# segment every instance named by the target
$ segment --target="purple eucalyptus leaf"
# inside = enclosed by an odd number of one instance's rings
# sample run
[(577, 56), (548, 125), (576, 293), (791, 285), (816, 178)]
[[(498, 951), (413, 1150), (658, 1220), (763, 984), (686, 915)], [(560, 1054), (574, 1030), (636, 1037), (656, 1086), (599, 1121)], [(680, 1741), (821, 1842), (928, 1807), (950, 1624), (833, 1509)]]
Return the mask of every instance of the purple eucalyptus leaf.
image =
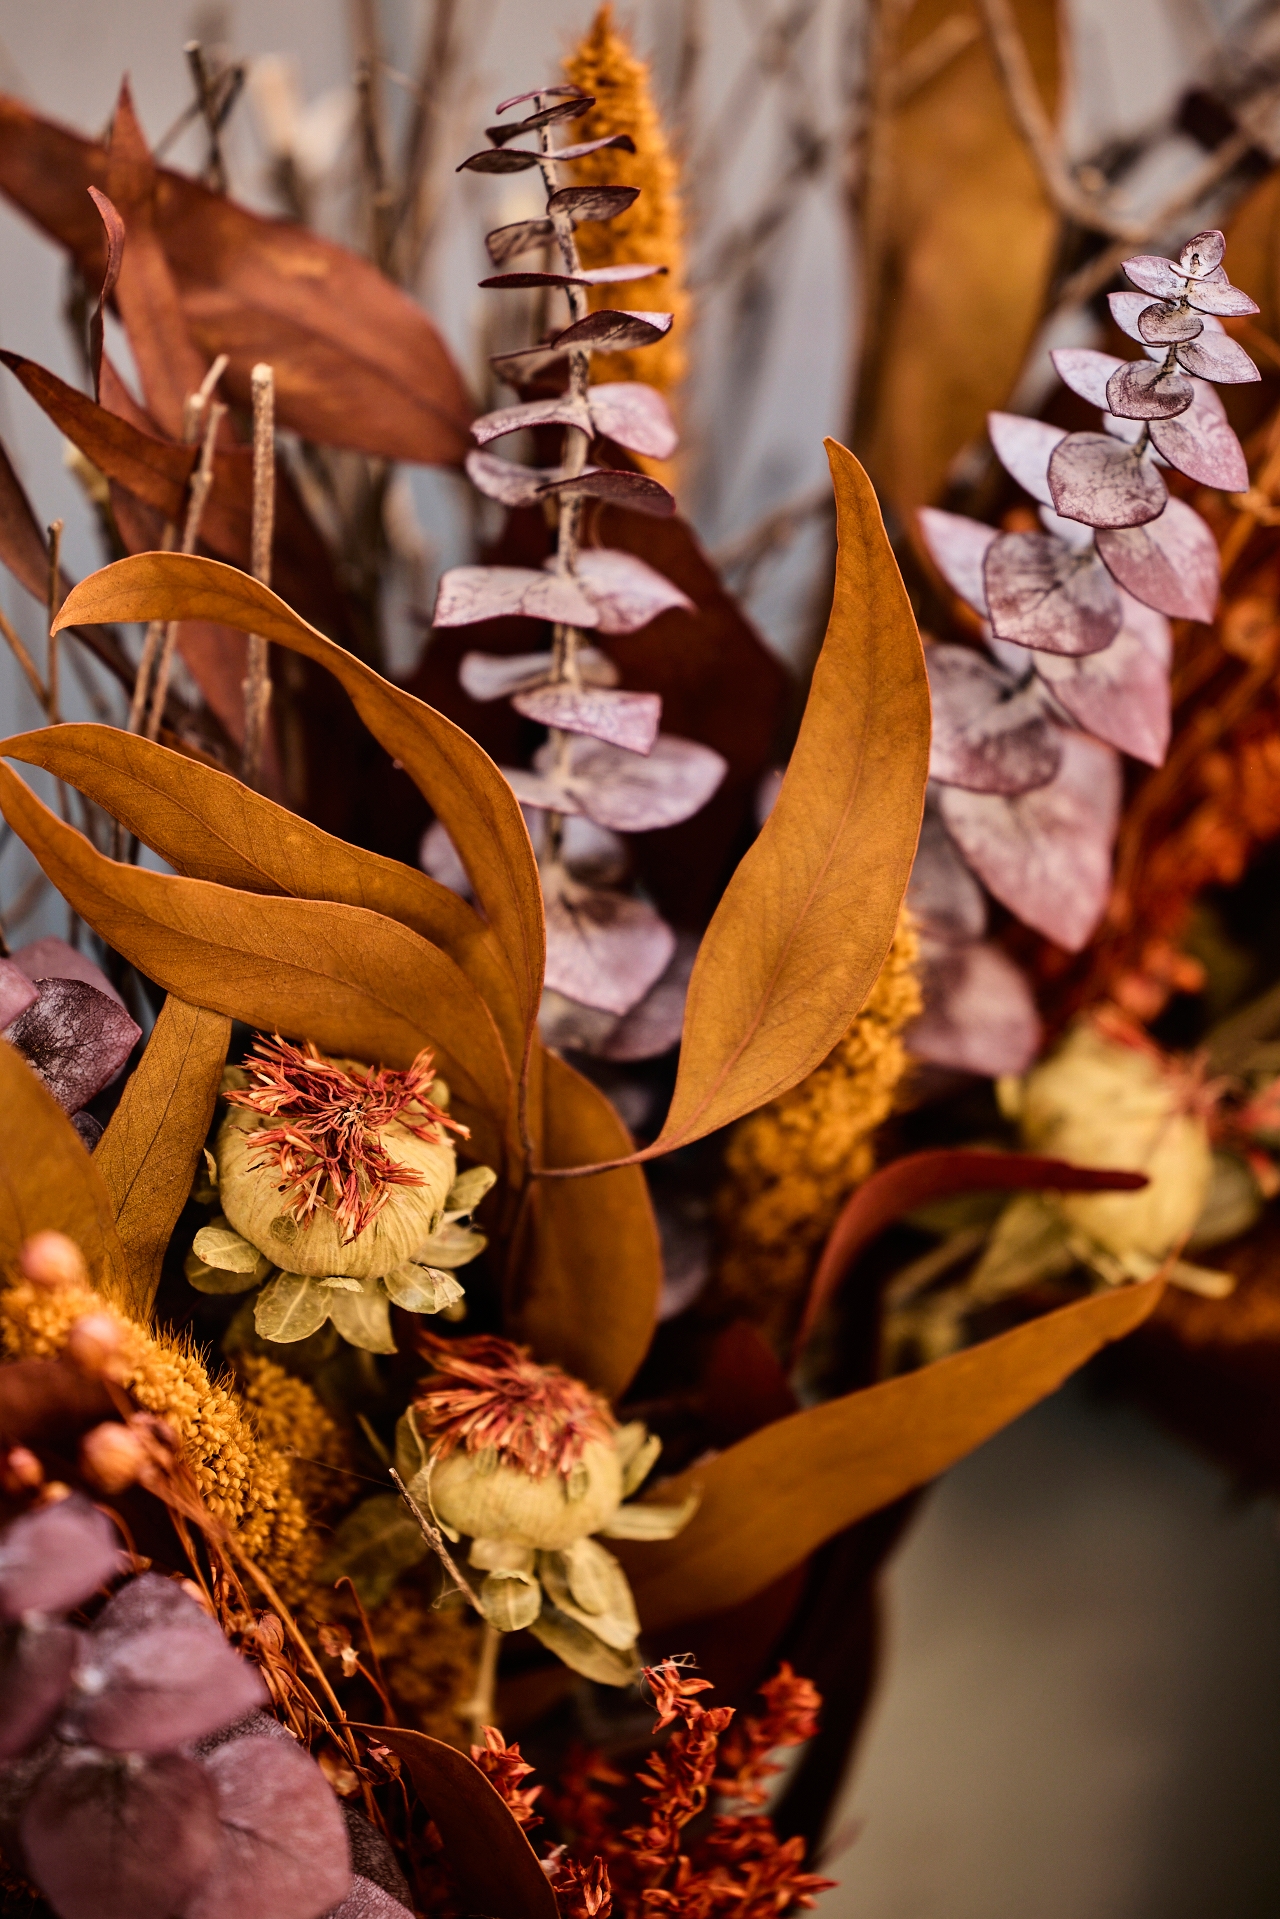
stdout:
[(1159, 299), (1178, 299), (1186, 289), (1186, 278), (1176, 270), (1172, 262), (1161, 256), (1137, 255), (1123, 262), (1123, 270), (1132, 284), (1143, 292)]
[(322, 1919), (414, 1919), (413, 1913), (391, 1894), (370, 1879), (356, 1873), (352, 1878), (350, 1891), (340, 1905), (332, 1908)]
[(662, 613), (671, 610), (693, 610), (693, 602), (676, 585), (635, 555), (612, 549), (583, 548), (577, 557), (575, 576), (598, 611), (598, 630), (605, 635), (621, 635), (642, 629)]
[(502, 114), (527, 101), (545, 98), (549, 99), (565, 97), (570, 98), (586, 98), (584, 90), (573, 84), (566, 83), (535, 88), (510, 97), (497, 104), (494, 110), (496, 114)]
[(906, 904), (923, 937), (946, 944), (966, 944), (981, 938), (988, 922), (985, 896), (944, 828), (933, 800), (926, 807), (919, 843), (908, 886)]
[(10, 959), (0, 957), (0, 1031), (6, 1028), (22, 1013), (35, 1002), (38, 996), (34, 982)]
[(1168, 418), (1184, 411), (1190, 406), (1195, 393), (1191, 382), (1182, 372), (1149, 361), (1124, 362), (1109, 379), (1106, 390), (1109, 410), (1118, 417), (1143, 420)]
[[(1136, 446), (1142, 438), (1148, 423), (1143, 420), (1121, 418), (1108, 412), (1103, 416), (1102, 425), (1105, 432), (1129, 446)], [(1148, 446), (1148, 451), (1153, 459), (1159, 462), (1159, 458)]]
[(549, 727), (606, 741), (637, 754), (648, 754), (656, 738), (661, 717), (662, 701), (656, 694), (563, 685), (545, 685), (514, 695), (512, 705), (525, 717)]
[(1063, 383), (1093, 405), (1104, 411), (1108, 409), (1107, 392), (1108, 380), (1126, 363), (1116, 356), (1092, 349), (1064, 348), (1052, 350), (1050, 358)]
[(1045, 784), (1055, 775), (1062, 756), (1058, 734), (1046, 718), (1039, 687), (1033, 679), (1024, 689), (1015, 688), (1006, 675), (970, 648), (932, 643), (925, 648), (933, 718), (929, 774), (932, 779), (980, 792), (1014, 794)]
[(75, 979), (45, 979), (38, 983), (36, 1000), (7, 1028), (5, 1037), (25, 1058), (66, 1113), (75, 1114), (116, 1077), (141, 1036), (141, 1029), (116, 1000)]
[(441, 576), (432, 623), (438, 627), (461, 626), (492, 618), (516, 616), (592, 628), (599, 622), (596, 609), (573, 579), (530, 568), (490, 566), (463, 566), (450, 569)]
[(537, 131), (546, 126), (581, 117), (595, 104), (594, 98), (584, 93), (560, 101), (541, 109), (519, 121), (485, 128), (486, 135), (496, 146), (501, 146), (526, 133)]
[(544, 877), (547, 933), (546, 983), (551, 989), (580, 1004), (620, 1016), (636, 1006), (663, 973), (675, 953), (675, 934), (647, 902), (619, 893), (580, 886), (561, 868), (550, 869)]
[(575, 186), (559, 188), (549, 197), (548, 213), (567, 212), (575, 225), (593, 221), (609, 221), (628, 209), (639, 196), (640, 189), (630, 186), (602, 184), (591, 186)]
[(1170, 665), (1171, 641), (1167, 620), (1160, 614), (1124, 594), (1124, 623), (1114, 642), (1102, 652), (1075, 660), (1044, 654), (1036, 655), (1036, 670), (1070, 719), (1093, 736), (1148, 764), (1160, 766), (1166, 756), (1171, 728)]
[(986, 589), (992, 627), (998, 637), (1032, 648), (1073, 655), (1097, 652), (1109, 645), (1122, 624), (1119, 596), (1092, 548), (1077, 550), (1046, 533), (998, 534), (988, 552), (985, 568)]
[(9, 1761), (36, 1744), (50, 1730), (65, 1697), (84, 1637), (76, 1628), (60, 1622), (38, 1619), (26, 1626), (11, 1628), (0, 1634), (0, 1761)]
[(508, 507), (517, 508), (537, 505), (543, 487), (563, 477), (563, 468), (532, 468), (473, 448), (466, 457), (465, 468), (469, 477), (480, 492)]
[(1038, 511), (1038, 517), (1045, 532), (1064, 543), (1074, 551), (1082, 553), (1093, 546), (1093, 529), (1077, 521), (1065, 519), (1054, 511), (1051, 506), (1041, 506)]
[(578, 801), (562, 782), (534, 770), (507, 767), (500, 768), (522, 807), (556, 812), (567, 815), (576, 815), (582, 810)]
[(483, 290), (508, 290), (558, 287), (611, 285), (641, 280), (667, 273), (668, 267), (651, 263), (633, 262), (580, 271), (575, 274), (543, 270), (513, 271), (490, 276), (478, 283)]
[(590, 422), (583, 407), (569, 395), (541, 400), (536, 400), (497, 410), (473, 420), (471, 429), (473, 436), (481, 447), (518, 430), (544, 425), (576, 426), (585, 432), (590, 432)]
[(1182, 272), (1196, 281), (1221, 271), (1225, 250), (1225, 235), (1219, 230), (1204, 230), (1194, 235), (1184, 244), (1179, 259), (1179, 266)]
[(1203, 321), (1179, 301), (1161, 301), (1145, 307), (1138, 317), (1138, 333), (1143, 342), (1150, 345), (1184, 341), (1195, 338), (1203, 331)]
[(1026, 492), (1043, 505), (1051, 504), (1047, 475), (1049, 460), (1056, 446), (1065, 436), (1065, 430), (1031, 418), (999, 412), (990, 412), (987, 417), (988, 433), (997, 456), (1006, 470)]
[(74, 1610), (122, 1571), (124, 1562), (115, 1526), (81, 1494), (76, 1491), (63, 1500), (28, 1511), (10, 1523), (0, 1535), (0, 1621), (17, 1621), (26, 1613), (54, 1614)]
[(558, 149), (555, 156), (558, 161), (568, 161), (586, 157), (591, 154), (605, 149), (618, 150), (635, 153), (635, 145), (633, 139), (628, 134), (614, 134), (583, 143), (566, 146)]
[(992, 542), (997, 536), (995, 529), (969, 518), (927, 507), (918, 510), (918, 522), (929, 554), (946, 582), (964, 601), (985, 618), (988, 612), (984, 579), (984, 561)]
[[(618, 885), (625, 876), (629, 862), (625, 839), (580, 814), (566, 818), (561, 826), (559, 860), (573, 878), (586, 885), (608, 887)], [(546, 814), (534, 812), (528, 822), (536, 854), (541, 864), (547, 862), (549, 850), (546, 844)]]
[(509, 260), (536, 247), (548, 245), (554, 238), (554, 224), (549, 218), (534, 218), (516, 222), (491, 231), (485, 237), (486, 249), (494, 266), (501, 267)]
[[(483, 703), (545, 684), (552, 673), (553, 662), (551, 652), (497, 656), (472, 652), (463, 656), (459, 666), (459, 681), (468, 697)], [(595, 647), (579, 647), (577, 657), (579, 675), (587, 685), (607, 687), (617, 685), (617, 668)]]
[(540, 489), (541, 496), (553, 494), (561, 497), (575, 495), (604, 499), (649, 517), (668, 517), (674, 513), (676, 502), (670, 491), (648, 475), (623, 469), (588, 468), (579, 476), (560, 482), (553, 482)]
[(1223, 317), (1244, 317), (1258, 313), (1260, 308), (1246, 293), (1227, 282), (1215, 282), (1201, 280), (1190, 282), (1187, 289), (1187, 298), (1191, 307), (1205, 314)]
[(1171, 499), (1161, 517), (1147, 526), (1099, 531), (1096, 543), (1100, 557), (1119, 584), (1146, 605), (1169, 616), (1211, 622), (1218, 601), (1219, 559), (1216, 541), (1202, 518), (1182, 500)]
[(591, 386), (588, 393), (588, 402), (595, 431), (633, 452), (656, 459), (670, 458), (678, 443), (678, 435), (666, 401), (657, 389), (640, 382), (624, 381)]
[(1139, 316), (1148, 309), (1150, 302), (1148, 294), (1122, 291), (1108, 294), (1108, 302), (1113, 318), (1124, 333), (1141, 344), (1146, 344), (1138, 327)]
[(596, 268), (584, 269), (581, 275), (582, 283), (589, 286), (603, 286), (628, 283), (667, 274), (670, 270), (668, 266), (656, 263), (638, 262), (612, 264)]
[(468, 156), (454, 171), (468, 170), (483, 174), (510, 174), (528, 170), (538, 165), (541, 156), (536, 152), (521, 149), (499, 148), (490, 147)]
[(351, 1887), (350, 1852), (346, 1825), (338, 1800), (315, 1761), (299, 1745), (247, 1736), (220, 1747), (201, 1762), (215, 1789), (221, 1840), (210, 1868), (180, 1911), (183, 1919), (309, 1919), (346, 1897)]
[(558, 350), (588, 346), (599, 351), (616, 351), (641, 348), (656, 343), (670, 331), (674, 316), (670, 313), (616, 309), (597, 309), (556, 335), (554, 343)]
[(41, 1776), (21, 1819), (21, 1844), (28, 1872), (61, 1919), (173, 1919), (210, 1867), (220, 1842), (214, 1788), (200, 1764), (177, 1752), (123, 1759), (72, 1749)]
[(1228, 335), (1207, 330), (1200, 338), (1180, 345), (1177, 349), (1178, 360), (1189, 372), (1203, 379), (1225, 384), (1253, 383), (1261, 380), (1260, 372), (1248, 354)]
[(939, 789), (939, 805), (946, 828), (986, 888), (1020, 919), (1068, 951), (1079, 951), (1094, 933), (1106, 906), (1111, 882), (1111, 852), (1118, 823), (1122, 783), (1119, 755), (1111, 748), (1074, 731), (1063, 735), (1063, 759), (1058, 775), (1049, 785), (1013, 798), (971, 793), (951, 786)]
[[(574, 803), (561, 810), (584, 813), (599, 824), (621, 833), (649, 831), (675, 825), (697, 813), (722, 783), (728, 763), (712, 749), (696, 742), (660, 733), (648, 758), (593, 740), (580, 738), (570, 741), (566, 770), (554, 775), (555, 746), (548, 741), (534, 757), (535, 772)], [(557, 805), (561, 802), (532, 799), (533, 805)], [(527, 793), (512, 779), (518, 797), (524, 800)]]
[(1132, 527), (1152, 520), (1160, 515), (1169, 496), (1157, 469), (1133, 450), (1105, 434), (1081, 433), (1069, 434), (1055, 450), (1050, 462), (1049, 481), (1057, 513), (1095, 527)]
[(948, 947), (926, 939), (921, 941), (921, 981), (925, 1005), (923, 1013), (909, 1026), (904, 1036), (910, 1055), (938, 1066), (989, 1077), (1023, 1073), (1038, 1056), (1043, 1030), (1028, 979), (1000, 948), (985, 942)]
[(597, 1056), (616, 1062), (632, 1062), (660, 1057), (680, 1042), (688, 987), (699, 943), (695, 936), (681, 933), (677, 936), (675, 952), (661, 976), (638, 1003), (614, 1025), (596, 1049)]
[(1151, 423), (1151, 442), (1170, 465), (1202, 484), (1229, 492), (1245, 492), (1249, 483), (1247, 462), (1241, 443), (1227, 421), (1220, 400), (1211, 386), (1197, 381), (1197, 395), (1189, 409), (1175, 418)]

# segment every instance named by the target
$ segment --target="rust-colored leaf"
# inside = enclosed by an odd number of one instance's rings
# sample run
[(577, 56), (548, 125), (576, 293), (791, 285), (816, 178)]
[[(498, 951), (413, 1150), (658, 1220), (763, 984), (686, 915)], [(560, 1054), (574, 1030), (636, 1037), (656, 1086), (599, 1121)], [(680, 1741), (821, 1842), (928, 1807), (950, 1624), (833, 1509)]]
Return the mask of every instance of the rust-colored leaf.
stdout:
[(544, 955), (543, 911), (540, 884), (527, 830), (510, 787), (485, 753), (466, 733), (429, 707), (394, 686), (311, 627), (267, 588), (232, 567), (193, 556), (154, 553), (135, 555), (88, 577), (67, 597), (56, 624), (176, 618), (206, 620), (257, 633), (323, 665), (343, 685), (369, 730), (405, 769), (443, 822), (467, 869), (477, 897), (497, 937), (527, 1031), (532, 1027), (540, 997)]
[(184, 491), (199, 449), (164, 441), (148, 434), (99, 405), (33, 361), (7, 351), (0, 351), (0, 358), (56, 426), (102, 472), (125, 487), (131, 494), (175, 521), (179, 518)]
[(39, 1230), (53, 1229), (65, 1233), (79, 1245), (95, 1283), (108, 1298), (127, 1308), (131, 1294), (128, 1261), (116, 1229), (113, 1210), (104, 1182), (70, 1121), (23, 1058), (6, 1042), (0, 1039), (0, 1267), (12, 1264), (25, 1240)]
[(1085, 1298), (932, 1365), (780, 1419), (712, 1459), (661, 1485), (664, 1504), (698, 1489), (701, 1503), (688, 1527), (671, 1542), (614, 1545), (630, 1577), (644, 1630), (654, 1632), (744, 1602), (848, 1526), (935, 1478), (1046, 1396), (1104, 1345), (1127, 1335), (1152, 1312), (1161, 1294), (1159, 1279)]
[(190, 1192), (195, 1170), (211, 1121), (230, 1036), (229, 1017), (190, 1005), (170, 994), (166, 1000), (142, 1056), (94, 1153), (93, 1162), (106, 1187), (129, 1264), (129, 1312), (142, 1321), (149, 1316), (159, 1282), (164, 1251)]

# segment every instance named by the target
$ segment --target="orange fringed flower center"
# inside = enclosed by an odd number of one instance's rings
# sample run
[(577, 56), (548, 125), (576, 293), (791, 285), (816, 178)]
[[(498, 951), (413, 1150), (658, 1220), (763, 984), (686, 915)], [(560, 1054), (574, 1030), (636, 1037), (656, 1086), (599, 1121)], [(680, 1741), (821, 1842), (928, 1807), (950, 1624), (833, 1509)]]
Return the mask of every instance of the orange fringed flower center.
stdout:
[(436, 1366), (416, 1400), (419, 1427), (434, 1459), (442, 1460), (458, 1449), (473, 1453), (494, 1449), (501, 1460), (540, 1480), (554, 1470), (567, 1478), (582, 1458), (588, 1443), (610, 1439), (615, 1423), (604, 1400), (556, 1367), (537, 1365), (526, 1349), (493, 1335), (451, 1341), (423, 1333), (419, 1345)]
[(381, 1133), (395, 1121), (422, 1143), (440, 1143), (446, 1128), (465, 1138), (469, 1132), (427, 1097), (434, 1078), (433, 1052), (424, 1048), (405, 1072), (377, 1066), (359, 1075), (322, 1057), (310, 1041), (302, 1049), (276, 1036), (258, 1039), (244, 1065), (253, 1082), (247, 1089), (228, 1091), (227, 1100), (282, 1123), (259, 1132), (252, 1143), (260, 1165), (275, 1163), (293, 1218), (304, 1224), (322, 1206), (329, 1206), (348, 1240), (354, 1239), (378, 1217), (395, 1187), (423, 1185), (423, 1174), (392, 1159), (382, 1142)]

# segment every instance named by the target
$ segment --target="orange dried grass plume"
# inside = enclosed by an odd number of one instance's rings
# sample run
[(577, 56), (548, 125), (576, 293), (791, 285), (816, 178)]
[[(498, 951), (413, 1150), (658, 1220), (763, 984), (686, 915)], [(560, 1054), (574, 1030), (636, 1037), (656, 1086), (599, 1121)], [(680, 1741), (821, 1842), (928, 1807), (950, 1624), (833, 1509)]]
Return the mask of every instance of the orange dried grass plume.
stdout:
[(567, 1478), (581, 1459), (589, 1442), (609, 1439), (616, 1426), (605, 1400), (555, 1367), (533, 1363), (527, 1350), (495, 1335), (452, 1340), (422, 1333), (419, 1346), (437, 1369), (426, 1381), (415, 1400), (419, 1428), (435, 1460), (442, 1460), (460, 1448), (472, 1454), (493, 1448), (501, 1459), (539, 1480), (554, 1470)]

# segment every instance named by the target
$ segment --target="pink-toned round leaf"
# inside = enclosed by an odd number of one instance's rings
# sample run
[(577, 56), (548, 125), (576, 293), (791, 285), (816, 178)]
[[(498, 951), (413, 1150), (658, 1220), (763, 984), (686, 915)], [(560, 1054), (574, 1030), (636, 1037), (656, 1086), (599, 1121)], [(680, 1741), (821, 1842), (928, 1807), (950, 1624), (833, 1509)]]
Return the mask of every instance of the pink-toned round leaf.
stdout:
[(671, 610), (693, 610), (693, 603), (681, 589), (638, 557), (621, 551), (601, 548), (584, 548), (577, 557), (575, 576), (598, 611), (598, 630), (605, 635), (621, 635), (642, 629), (662, 613)]
[(945, 944), (963, 944), (980, 939), (987, 928), (987, 910), (985, 896), (944, 828), (934, 802), (926, 806), (918, 848), (907, 890), (906, 904), (922, 935)]
[(1119, 357), (1092, 349), (1078, 348), (1062, 348), (1051, 351), (1050, 358), (1064, 384), (1098, 408), (1108, 410), (1107, 383), (1114, 373), (1125, 364)]
[(1067, 659), (1046, 654), (1036, 656), (1036, 670), (1070, 719), (1090, 734), (1150, 765), (1162, 765), (1167, 751), (1171, 725), (1171, 712), (1168, 650), (1162, 660), (1143, 628), (1148, 621), (1161, 622), (1167, 650), (1170, 632), (1164, 617), (1125, 595), (1125, 622), (1113, 643), (1105, 650), (1085, 658)]
[(1259, 370), (1246, 352), (1226, 333), (1216, 334), (1207, 330), (1200, 338), (1180, 345), (1177, 349), (1178, 360), (1187, 370), (1203, 379), (1225, 384), (1253, 383), (1261, 380)]
[(649, 517), (669, 517), (675, 512), (676, 501), (670, 491), (648, 475), (620, 469), (587, 468), (582, 475), (564, 481), (552, 482), (540, 489), (540, 496), (554, 494), (561, 497), (575, 495), (604, 499)]
[[(1199, 381), (1197, 395), (1189, 409), (1175, 418), (1151, 423), (1151, 442), (1170, 465), (1202, 484), (1231, 492), (1244, 492), (1249, 484), (1247, 463), (1242, 446), (1230, 426), (1214, 389)], [(1212, 395), (1212, 401), (1201, 400), (1202, 393)]]
[(139, 1039), (142, 1030), (116, 999), (77, 979), (54, 978), (38, 981), (36, 1000), (8, 1026), (4, 1038), (22, 1054), (66, 1113), (75, 1114), (117, 1076)]
[(9, 958), (0, 958), (0, 1031), (7, 1027), (37, 999), (37, 990), (33, 981)]
[(583, 407), (569, 395), (522, 403), (493, 411), (474, 420), (470, 430), (481, 447), (513, 432), (542, 425), (556, 425), (574, 426), (590, 433), (590, 421)]
[(1046, 719), (1037, 682), (1019, 689), (997, 668), (971, 648), (933, 643), (925, 648), (933, 721), (929, 772), (932, 779), (982, 792), (1017, 793), (1047, 783), (1057, 770), (1061, 755), (1057, 732)]
[(1055, 447), (1065, 436), (1065, 430), (1028, 417), (993, 411), (987, 415), (988, 433), (997, 456), (1006, 470), (1026, 492), (1045, 506), (1051, 503), (1047, 476), (1049, 460)]
[[(470, 698), (483, 703), (514, 694), (545, 683), (550, 677), (553, 665), (551, 652), (545, 651), (531, 654), (499, 656), (470, 652), (463, 656), (458, 669), (459, 683)], [(593, 686), (612, 686), (617, 684), (617, 668), (596, 647), (579, 646), (577, 657), (579, 673), (584, 682)]]
[(494, 266), (501, 267), (509, 260), (538, 246), (546, 245), (554, 239), (554, 224), (549, 218), (533, 218), (512, 223), (491, 231), (484, 236), (486, 249)]
[(996, 535), (996, 529), (969, 518), (928, 507), (918, 510), (918, 521), (927, 549), (947, 584), (985, 619), (988, 612), (983, 572), (986, 554)]
[(351, 1883), (347, 1828), (339, 1803), (318, 1765), (302, 1747), (270, 1738), (242, 1737), (221, 1746), (201, 1761), (216, 1794), (220, 1839), (214, 1860), (182, 1911), (182, 1919), (313, 1919), (347, 1896)]
[(1194, 390), (1190, 380), (1177, 369), (1167, 370), (1163, 364), (1142, 360), (1123, 363), (1108, 381), (1106, 393), (1109, 410), (1118, 417), (1143, 420), (1168, 418), (1184, 411), (1192, 402)]
[(1260, 308), (1245, 292), (1229, 284), (1202, 280), (1189, 282), (1186, 295), (1191, 306), (1204, 314), (1225, 317), (1244, 317), (1258, 313)]
[[(722, 783), (728, 763), (712, 749), (696, 742), (660, 734), (647, 758), (591, 739), (571, 740), (567, 770), (553, 776), (555, 749), (550, 741), (538, 750), (533, 763), (538, 775), (548, 777), (576, 803), (563, 810), (583, 812), (598, 823), (622, 834), (654, 830), (677, 824), (697, 813)], [(516, 785), (517, 797), (526, 798)]]
[(1062, 541), (1074, 551), (1084, 552), (1093, 546), (1093, 529), (1077, 521), (1066, 519), (1054, 512), (1051, 506), (1041, 506), (1038, 511), (1038, 517), (1045, 532)]
[(197, 1762), (174, 1751), (123, 1762), (101, 1754), (71, 1749), (42, 1774), (21, 1818), (21, 1845), (28, 1872), (61, 1919), (174, 1919), (211, 1865), (220, 1840), (213, 1785)]
[(527, 568), (492, 566), (463, 566), (450, 569), (441, 576), (432, 624), (438, 627), (460, 626), (494, 618), (516, 616), (592, 628), (599, 623), (595, 607), (572, 578)]
[(655, 311), (596, 309), (555, 336), (555, 346), (560, 350), (587, 346), (600, 351), (634, 350), (658, 342), (671, 329), (674, 314)]
[(939, 789), (939, 803), (944, 823), (973, 870), (990, 892), (1024, 922), (1069, 951), (1079, 951), (1093, 934), (1106, 907), (1111, 878), (1111, 853), (1118, 824), (1122, 782), (1119, 755), (1110, 747), (1075, 732), (1064, 734), (1062, 765), (1051, 784), (1014, 798), (972, 793), (953, 787)]
[(526, 718), (547, 726), (609, 742), (636, 754), (648, 755), (656, 738), (661, 716), (661, 698), (656, 694), (571, 686), (567, 684), (545, 685), (515, 695), (511, 703)]
[(661, 976), (638, 1003), (614, 1025), (595, 1049), (597, 1056), (618, 1062), (629, 1062), (660, 1057), (680, 1042), (688, 987), (699, 942), (692, 934), (679, 934), (675, 952)]
[(1138, 317), (1138, 334), (1145, 344), (1165, 344), (1197, 338), (1203, 329), (1203, 320), (1180, 301), (1161, 301), (1145, 307)]
[(990, 1077), (1024, 1072), (1038, 1056), (1043, 1030), (1028, 979), (1000, 948), (985, 942), (952, 947), (921, 940), (921, 980), (925, 1004), (923, 1014), (908, 1027), (904, 1036), (909, 1053), (934, 1065)]
[(568, 212), (575, 226), (586, 222), (611, 220), (629, 208), (639, 196), (639, 188), (628, 186), (602, 184), (591, 186), (564, 187), (556, 190), (548, 200), (548, 213)]
[(54, 1614), (75, 1609), (121, 1572), (123, 1563), (119, 1537), (112, 1523), (79, 1492), (57, 1502), (31, 1510), (11, 1522), (0, 1536), (0, 1621), (17, 1621), (27, 1613)]
[(1157, 518), (1163, 510), (1169, 494), (1157, 469), (1134, 450), (1105, 434), (1081, 433), (1068, 435), (1053, 452), (1048, 476), (1056, 512), (1096, 528), (1136, 526)]
[(1123, 269), (1132, 284), (1143, 292), (1159, 299), (1174, 299), (1180, 297), (1186, 286), (1186, 278), (1176, 270), (1172, 262), (1161, 256), (1137, 255), (1123, 261)]
[(65, 1697), (84, 1636), (71, 1625), (37, 1618), (0, 1641), (0, 1762), (11, 1760), (38, 1742), (50, 1730)]
[(678, 445), (678, 435), (666, 401), (658, 390), (641, 382), (626, 381), (599, 384), (588, 389), (588, 402), (595, 431), (631, 451), (657, 459), (669, 458)]
[(1225, 238), (1221, 230), (1204, 230), (1192, 236), (1182, 248), (1179, 259), (1179, 265), (1182, 272), (1194, 279), (1200, 280), (1221, 270), (1225, 251)]
[(1072, 655), (1096, 652), (1110, 644), (1121, 624), (1119, 596), (1092, 548), (1074, 549), (1047, 533), (998, 534), (988, 552), (984, 574), (992, 626), (996, 636), (1027, 647)]
[(1118, 583), (1145, 604), (1169, 616), (1210, 622), (1216, 609), (1219, 578), (1218, 548), (1207, 525), (1195, 511), (1179, 499), (1171, 499), (1161, 517), (1147, 526), (1099, 531), (1096, 544), (1100, 556)]
[(1148, 294), (1123, 291), (1108, 294), (1108, 302), (1112, 315), (1120, 329), (1131, 338), (1144, 345), (1143, 337), (1138, 327), (1139, 316), (1150, 306)]
[(536, 505), (541, 497), (543, 488), (563, 477), (563, 468), (531, 468), (473, 448), (466, 457), (465, 469), (472, 482), (483, 495), (513, 509)]
[(582, 810), (577, 799), (560, 781), (535, 770), (505, 767), (500, 769), (507, 780), (522, 808), (551, 811), (569, 815), (578, 815)]
[(636, 1006), (665, 970), (675, 951), (675, 934), (647, 902), (616, 892), (584, 887), (571, 880), (563, 869), (555, 868), (544, 874), (547, 933), (546, 985), (570, 1000), (620, 1016)]

